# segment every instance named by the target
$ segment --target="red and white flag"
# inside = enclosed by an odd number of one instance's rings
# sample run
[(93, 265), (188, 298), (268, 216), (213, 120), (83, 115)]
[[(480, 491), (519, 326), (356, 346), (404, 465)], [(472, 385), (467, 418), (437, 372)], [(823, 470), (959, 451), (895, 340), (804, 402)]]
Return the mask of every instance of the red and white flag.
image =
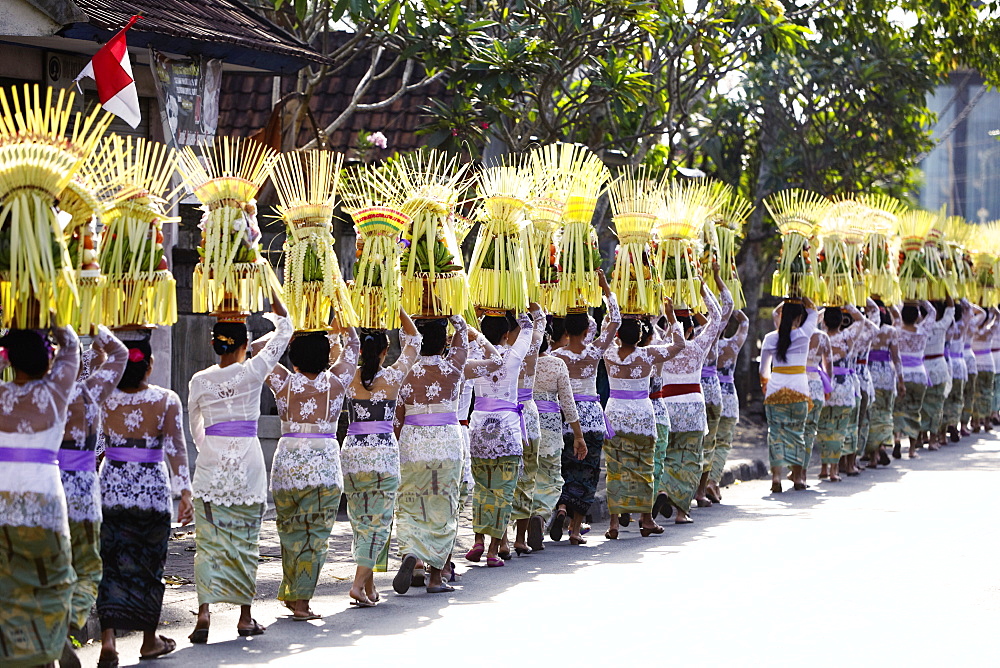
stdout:
[(89, 63), (77, 77), (74, 83), (85, 77), (94, 78), (100, 101), (104, 109), (122, 119), (134, 129), (139, 125), (141, 118), (138, 96), (126, 44), (126, 31), (142, 16), (132, 16), (128, 23), (96, 53)]

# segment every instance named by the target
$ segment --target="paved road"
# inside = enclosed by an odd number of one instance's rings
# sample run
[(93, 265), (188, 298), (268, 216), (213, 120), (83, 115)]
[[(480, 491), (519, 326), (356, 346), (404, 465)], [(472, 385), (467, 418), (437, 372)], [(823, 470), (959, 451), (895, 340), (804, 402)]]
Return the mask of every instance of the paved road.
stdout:
[[(175, 653), (159, 666), (242, 666), (385, 665), (420, 666), (505, 664), (516, 667), (541, 665), (750, 666), (797, 662), (812, 666), (907, 666), (998, 665), (994, 640), (1000, 621), (1000, 547), (996, 493), (1000, 476), (1000, 437), (991, 435), (974, 442), (969, 441), (836, 484), (822, 483), (802, 492), (771, 495), (766, 481), (747, 482), (725, 490), (724, 505), (695, 511), (696, 525), (669, 527), (663, 537), (641, 539), (634, 523), (619, 541), (606, 541), (596, 528), (590, 545), (574, 548), (564, 542), (495, 570), (473, 565), (462, 577), (462, 590), (448, 598), (415, 591), (401, 598), (390, 591), (391, 574), (379, 576), (384, 602), (372, 610), (349, 609), (345, 592), (316, 599), (314, 609), (327, 615), (323, 620), (298, 624), (285, 618), (275, 602), (258, 605), (255, 616), (270, 628), (264, 636), (239, 640), (235, 634), (235, 610), (216, 612), (210, 645), (192, 648), (184, 639)], [(138, 639), (134, 635), (120, 640), (121, 665), (137, 665)], [(182, 640), (194, 625), (192, 621), (164, 627), (165, 633)], [(96, 665), (96, 646), (80, 652), (85, 665)]]

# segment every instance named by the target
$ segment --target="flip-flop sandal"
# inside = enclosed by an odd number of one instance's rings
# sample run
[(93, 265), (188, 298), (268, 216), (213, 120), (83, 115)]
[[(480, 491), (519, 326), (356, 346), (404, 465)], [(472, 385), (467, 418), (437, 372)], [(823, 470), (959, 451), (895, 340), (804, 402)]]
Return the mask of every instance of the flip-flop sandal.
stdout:
[(376, 602), (368, 600), (364, 601), (360, 601), (356, 599), (352, 599), (349, 605), (359, 608), (371, 608), (376, 607)]
[(430, 586), (426, 588), (427, 593), (431, 594), (448, 593), (456, 591), (456, 589), (446, 584), (442, 583), (441, 585), (435, 586)]
[(98, 661), (97, 668), (119, 668), (119, 660), (117, 656), (110, 659), (101, 659)]
[(539, 516), (535, 515), (529, 519), (528, 526), (526, 543), (532, 550), (537, 551), (544, 549), (543, 544), (543, 540), (544, 524), (543, 519)]
[[(655, 500), (652, 509), (652, 515), (655, 520), (659, 514), (664, 514), (664, 516), (669, 518), (672, 511), (672, 509), (670, 505), (668, 496), (665, 494), (658, 494)], [(667, 513), (663, 513), (666, 509)]]
[(192, 633), (189, 636), (189, 641), (193, 644), (207, 644), (209, 633), (209, 628), (202, 628), (200, 629), (194, 629)]
[(307, 621), (321, 619), (323, 618), (319, 615), (311, 612), (306, 615), (302, 616), (294, 615), (294, 613), (291, 617), (293, 621)]
[(393, 580), (393, 588), (396, 593), (401, 595), (406, 593), (409, 589), (412, 582), (414, 569), (418, 559), (412, 555), (406, 555), (403, 560), (397, 573)]
[(619, 524), (623, 527), (628, 527), (631, 522), (631, 514), (627, 513), (622, 513), (619, 517)]
[(254, 626), (244, 629), (238, 629), (238, 635), (242, 637), (254, 636), (263, 634), (267, 628), (258, 623), (255, 619), (250, 620)]
[[(62, 650), (59, 662), (59, 666), (67, 668), (81, 668), (81, 663), (76, 653), (72, 640), (68, 637), (67, 637)], [(114, 662), (117, 666), (117, 657)]]
[(160, 635), (159, 638), (163, 643), (163, 647), (155, 653), (144, 655), (140, 654), (139, 660), (148, 660), (157, 658), (173, 652), (176, 648), (176, 643), (173, 639)]
[(680, 525), (693, 524), (694, 520), (688, 517), (683, 520), (675, 520), (674, 523)]
[(425, 570), (419, 568), (414, 570), (412, 577), (411, 583), (411, 587), (421, 587), (425, 585)]
[(553, 517), (549, 529), (549, 535), (552, 540), (557, 542), (560, 541), (563, 535), (564, 522), (567, 515), (566, 510), (559, 510)]

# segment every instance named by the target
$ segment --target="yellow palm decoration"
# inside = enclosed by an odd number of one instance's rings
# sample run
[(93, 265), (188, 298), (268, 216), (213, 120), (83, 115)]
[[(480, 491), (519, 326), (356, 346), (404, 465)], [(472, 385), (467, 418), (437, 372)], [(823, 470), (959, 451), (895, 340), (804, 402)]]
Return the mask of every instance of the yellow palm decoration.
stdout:
[(809, 298), (816, 302), (823, 302), (825, 295), (824, 285), (817, 274), (816, 254), (819, 249), (813, 247), (812, 240), (817, 233), (824, 209), (830, 203), (818, 193), (800, 189), (788, 189), (776, 193), (764, 200), (764, 204), (782, 236), (782, 246), (776, 270), (772, 278), (771, 295), (778, 297)]
[(624, 313), (659, 315), (661, 306), (661, 286), (658, 274), (652, 260), (653, 254), (651, 245), (653, 228), (657, 221), (657, 216), (664, 206), (663, 184), (642, 168), (626, 171), (609, 185), (609, 197), (619, 243), (617, 250), (611, 284)]

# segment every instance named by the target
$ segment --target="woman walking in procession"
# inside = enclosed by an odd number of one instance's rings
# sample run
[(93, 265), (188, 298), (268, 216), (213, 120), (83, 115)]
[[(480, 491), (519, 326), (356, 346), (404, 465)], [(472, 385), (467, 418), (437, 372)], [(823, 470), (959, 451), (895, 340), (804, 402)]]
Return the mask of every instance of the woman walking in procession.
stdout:
[(897, 398), (905, 393), (901, 363), (898, 347), (898, 328), (899, 316), (894, 306), (890, 311), (881, 301), (876, 299), (875, 303), (879, 309), (879, 330), (874, 339), (868, 359), (869, 370), (874, 388), (874, 400), (870, 408), (869, 428), (865, 452), (869, 468), (876, 468), (880, 464), (884, 466), (891, 464), (887, 449), (893, 447), (893, 411)]
[(195, 579), (199, 605), (198, 618), (190, 639), (195, 644), (207, 643), (210, 624), (210, 603), (230, 603), (242, 606), (236, 630), (241, 637), (263, 634), (266, 629), (251, 617), (251, 606), (256, 589), (260, 526), (267, 496), (267, 477), (263, 454), (257, 434), (261, 388), (286, 348), (293, 333), (292, 323), (279, 296), (271, 294), (272, 314), (265, 315), (275, 326), (275, 333), (261, 351), (250, 360), (246, 360), (248, 333), (243, 322), (217, 322), (213, 329), (212, 346), (220, 360), (218, 364), (195, 374), (189, 382), (188, 408), (192, 435), (199, 453), (193, 484), (196, 521)]
[(399, 481), (399, 448), (393, 428), (398, 392), (404, 378), (416, 359), (421, 345), (421, 338), (412, 320), (401, 309), (400, 356), (391, 366), (383, 367), (389, 344), (388, 336), (384, 330), (360, 330), (361, 355), (348, 391), (348, 408), (350, 423), (341, 456), (344, 469), (344, 479), (347, 508), (353, 531), (353, 555), (357, 566), (353, 585), (349, 593), (353, 605), (370, 608), (380, 600), (373, 578), (374, 571), (385, 572), (387, 566), (389, 542)]
[(731, 337), (721, 337), (717, 344), (717, 364), (722, 402), (721, 414), (717, 432), (715, 448), (709, 471), (709, 481), (706, 492), (707, 498), (714, 503), (720, 503), (722, 498), (720, 483), (735, 434), (736, 425), (739, 420), (740, 404), (735, 385), (734, 374), (740, 351), (746, 340), (749, 327), (749, 318), (740, 310), (735, 310), (730, 322), (735, 321), (738, 327)]
[(103, 433), (106, 447), (100, 473), (103, 513), (101, 544), (104, 574), (98, 593), (97, 608), (102, 630), (102, 646), (98, 668), (115, 668), (118, 664), (116, 631), (135, 630), (144, 632), (139, 658), (152, 658), (169, 653), (176, 647), (175, 640), (156, 634), (165, 589), (163, 574), (170, 536), (172, 496), (179, 496), (178, 521), (184, 526), (194, 519), (186, 446), (182, 423), (182, 404), (176, 392), (148, 383), (154, 362), (149, 339), (128, 341), (128, 362), (116, 389), (102, 406)]
[(894, 428), (897, 433), (893, 456), (900, 459), (900, 438), (905, 437), (909, 439), (909, 457), (914, 459), (918, 457), (921, 408), (928, 385), (927, 373), (924, 364), (925, 349), (930, 330), (934, 322), (932, 318), (936, 311), (929, 302), (924, 301), (918, 305), (913, 303), (905, 304), (901, 312), (902, 325), (898, 333), (897, 345), (901, 360), (904, 389), (895, 403), (894, 412)]
[[(357, 362), (359, 343), (355, 328), (346, 328), (347, 343), (338, 354), (326, 332), (302, 332), (295, 335), (288, 346), (288, 355), (292, 371), (277, 363), (265, 381), (273, 393), (281, 420), (281, 434), (272, 463), (271, 485), (282, 557), (282, 577), (277, 597), (292, 613), (292, 620), (303, 621), (321, 618), (310, 607), (322, 566), (326, 560), (329, 538), (336, 519), (344, 482), (341, 470), (341, 454), (336, 432), (343, 400)], [(272, 332), (253, 344), (254, 354), (263, 349), (276, 334)]]

